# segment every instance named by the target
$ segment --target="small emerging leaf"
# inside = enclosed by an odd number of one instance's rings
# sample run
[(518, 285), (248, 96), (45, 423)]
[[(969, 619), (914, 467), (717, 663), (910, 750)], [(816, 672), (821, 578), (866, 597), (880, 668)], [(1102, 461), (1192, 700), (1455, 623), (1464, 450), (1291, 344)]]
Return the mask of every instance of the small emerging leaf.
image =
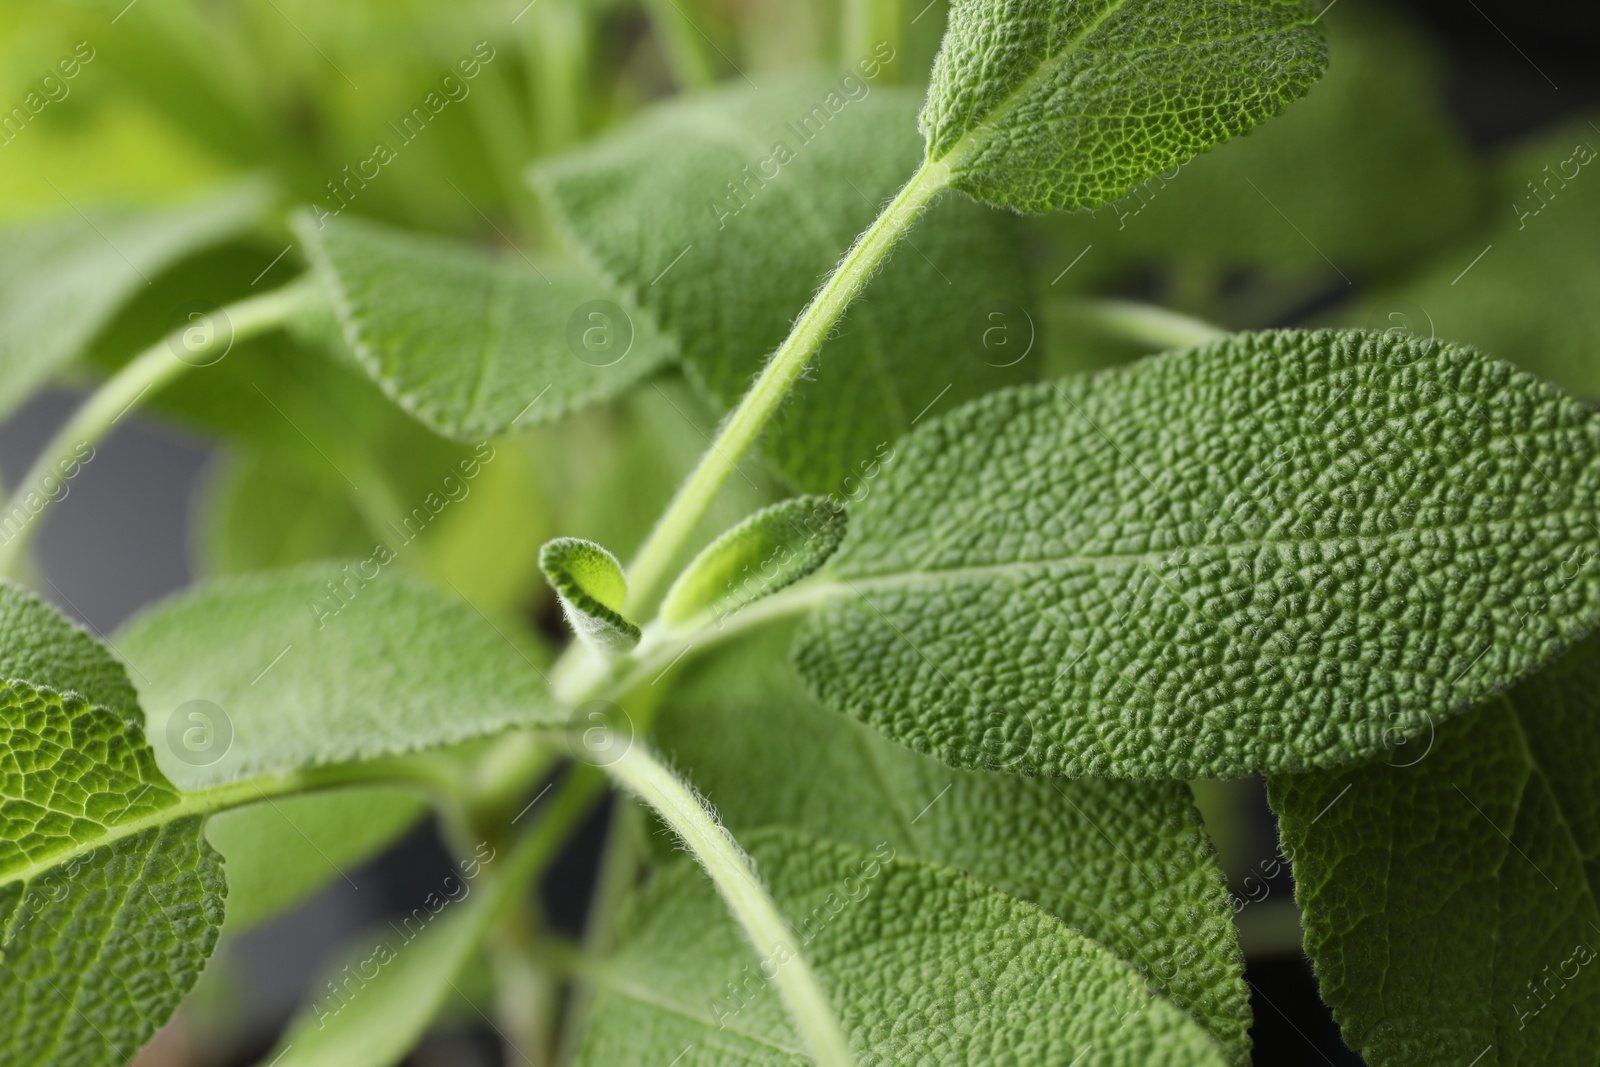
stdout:
[(627, 584), (620, 563), (609, 551), (594, 542), (568, 537), (547, 541), (540, 553), (540, 566), (557, 594), (566, 617), (576, 634), (587, 644), (601, 652), (619, 653), (631, 650), (640, 641), (640, 628), (621, 614), (627, 598)]
[(1114, 201), (1134, 186), (1268, 119), (1306, 91), (1326, 67), (1326, 52), (1314, 24), (1316, 7), (1293, 0), (955, 0), (921, 117), (929, 159), (948, 165), (954, 186), (983, 201), (1028, 212), (1077, 209)]
[(847, 513), (825, 497), (802, 496), (762, 509), (719, 537), (692, 561), (668, 591), (660, 609), (662, 620), (670, 625), (681, 623), (700, 613), (729, 614), (816, 571), (837, 548), (846, 531)]

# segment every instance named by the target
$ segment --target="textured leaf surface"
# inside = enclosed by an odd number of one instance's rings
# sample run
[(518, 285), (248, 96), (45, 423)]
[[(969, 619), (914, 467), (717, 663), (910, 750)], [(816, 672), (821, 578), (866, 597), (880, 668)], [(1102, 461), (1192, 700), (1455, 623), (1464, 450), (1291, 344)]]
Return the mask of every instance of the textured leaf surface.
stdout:
[[(848, 94), (836, 78), (770, 80), (764, 91), (718, 91), (658, 108), (624, 131), (580, 153), (539, 167), (534, 176), (581, 250), (636, 294), (676, 339), (694, 376), (722, 408), (735, 404), (823, 278), (915, 169), (923, 153), (913, 122), (918, 101), (912, 94), (856, 80)], [(779, 467), (808, 490), (854, 492), (868, 466), (935, 400), (939, 408), (1037, 376), (1023, 342), (997, 349), (991, 328), (1032, 337), (1031, 298), (1014, 221), (954, 197), (932, 207), (846, 316), (769, 432), (766, 448)]]
[(1314, 7), (1292, 0), (955, 0), (921, 117), (929, 159), (945, 161), (955, 186), (986, 202), (1030, 212), (1091, 207), (1119, 198), (1135, 185), (1268, 119), (1306, 91), (1326, 67), (1326, 52), (1313, 25)]
[(1600, 1034), (1600, 910), (1600, 785), (1593, 772), (1600, 755), (1600, 640), (1591, 637), (1541, 673), (1373, 764), (1348, 771), (1272, 778), (1270, 792), (1304, 912), (1306, 947), (1347, 1042), (1376, 1067), (1442, 1067), (1474, 1061), (1489, 1067), (1592, 1064)]
[(1236, 1062), (1248, 1061), (1250, 1014), (1230, 904), (1215, 857), (1201, 830), (1187, 788), (1180, 783), (1070, 782), (951, 769), (809, 701), (782, 654), (789, 634), (776, 628), (731, 648), (700, 666), (675, 687), (654, 730), (660, 746), (683, 774), (705, 794), (736, 838), (761, 827), (782, 825), (867, 850), (885, 842), (900, 855), (948, 865), (1045, 910), (1134, 966), (1151, 986), (1206, 1027)]
[(97, 639), (44, 603), (31, 592), (6, 580), (0, 587), (0, 679), (48, 679), (83, 696), (88, 702), (112, 709), (129, 721), (143, 723), (136, 695), (124, 669)]
[[(853, 849), (790, 831), (763, 831), (748, 839), (759, 869), (825, 987), (861, 1066), (918, 1062), (1111, 1065), (1222, 1065), (1225, 1055), (1192, 1020), (1163, 999), (1153, 997), (1134, 970), (1042, 911), (944, 867), (881, 850)], [(669, 1062), (676, 1055), (681, 1065), (741, 1063), (784, 1065), (806, 1062), (803, 1044), (761, 971), (782, 963), (755, 959), (698, 868), (680, 862), (660, 872), (643, 899), (624, 947), (600, 978), (602, 991), (576, 1059), (584, 1064)]]
[(233, 737), (225, 754), (200, 767), (183, 761), (164, 745), (157, 747), (164, 770), (186, 787), (419, 750), (555, 718), (531, 641), (508, 634), (470, 607), (368, 561), (343, 565), (321, 564), (219, 580), (165, 602), (133, 620), (118, 637), (118, 647), (134, 668), (153, 737), (160, 737), (169, 716), (191, 700), (210, 701), (228, 721)]
[(226, 927), (229, 935), (245, 931), (297, 905), (323, 887), (340, 880), (416, 824), (427, 810), (427, 803), (415, 793), (401, 789), (359, 788), (286, 797), (213, 815), (206, 824), (206, 838), (225, 860), (229, 890)]
[(1370, 333), (1250, 334), (1099, 375), (997, 394), (920, 429), (853, 517), (844, 545), (825, 569), (834, 597), (815, 611), (796, 642), (801, 672), (825, 702), (950, 763), (1069, 775), (1223, 777), (1333, 765), (1373, 753), (1500, 688), (1572, 644), (1600, 617), (1600, 534), (1593, 523), (1600, 482), (1600, 417), (1554, 388), (1468, 349)]
[(7, 229), (0, 237), (0, 415), (8, 414), (75, 357), (125, 301), (147, 285), (156, 274), (185, 255), (245, 230), (265, 213), (269, 201), (264, 189), (248, 185), (190, 204), (144, 212), (70, 211), (53, 220)]
[(733, 527), (704, 549), (679, 576), (662, 601), (661, 616), (668, 624), (681, 623), (702, 612), (728, 613), (814, 573), (838, 547), (847, 526), (846, 511), (825, 497), (801, 496), (765, 508)]
[(321, 229), (301, 215), (295, 229), (332, 293), (346, 340), (368, 372), (392, 399), (434, 431), (459, 440), (479, 440), (531, 422), (545, 421), (622, 392), (673, 354), (671, 346), (646, 316), (624, 306), (626, 301), (585, 269), (556, 261), (494, 256), (468, 246), (415, 235), (356, 220), (332, 220)]
[[(201, 838), (201, 818), (183, 813), (178, 794), (157, 768), (114, 659), (41, 602), (6, 586), (0, 636), (7, 681), (0, 685), (0, 949), (5, 961), (0, 970), (0, 1062), (111, 1067), (125, 1063), (167, 1017), (193, 984), (217, 940), (225, 888), (219, 858)], [(120, 708), (88, 703), (83, 692), (111, 696)]]
[(1406, 328), (1415, 334), (1464, 340), (1555, 382), (1589, 400), (1600, 398), (1600, 362), (1593, 339), (1600, 334), (1600, 302), (1593, 297), (1600, 284), (1600, 159), (1600, 112), (1510, 151), (1497, 167), (1485, 225), (1445, 247), (1424, 270), (1373, 295), (1356, 309), (1355, 319), (1385, 328)]
[(1329, 72), (1285, 112), (1244, 137), (1136, 187), (1130, 195), (1093, 211), (1062, 215), (1052, 221), (1067, 257), (1093, 246), (1060, 287), (1114, 262), (1125, 270), (1151, 263), (1179, 261), (1199, 273), (1245, 267), (1315, 275), (1343, 285), (1330, 261), (1347, 274), (1398, 264), (1431, 251), (1475, 220), (1481, 206), (1482, 170), (1453, 131), (1436, 88), (1443, 77), (1435, 50), (1388, 5), (1341, 0), (1319, 19), (1329, 36)]

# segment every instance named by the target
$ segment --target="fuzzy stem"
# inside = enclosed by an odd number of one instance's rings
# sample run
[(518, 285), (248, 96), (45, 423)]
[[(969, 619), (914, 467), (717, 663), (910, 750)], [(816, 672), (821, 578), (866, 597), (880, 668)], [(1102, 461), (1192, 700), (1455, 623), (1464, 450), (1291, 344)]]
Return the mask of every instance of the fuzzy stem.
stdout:
[(781, 951), (787, 957), (777, 964), (774, 979), (811, 1051), (820, 1067), (850, 1067), (854, 1061), (836, 1016), (815, 974), (798, 950), (796, 937), (757, 877), (749, 860), (698, 797), (638, 741), (608, 768), (620, 782), (647, 802), (683, 840), (710, 876), (762, 960), (777, 959)]
[(628, 571), (629, 593), (626, 614), (638, 618), (658, 593), (672, 563), (740, 461), (747, 454), (854, 298), (861, 292), (901, 238), (949, 180), (949, 170), (942, 160), (925, 163), (849, 250), (803, 312), (740, 403), (723, 422), (715, 440), (673, 498)]
[[(176, 333), (164, 338), (136, 357), (99, 387), (45, 446), (4, 505), (4, 521), (21, 511), (26, 517), (20, 528), (0, 544), (0, 575), (11, 575), (53, 499), (39, 489), (47, 480), (82, 460), (82, 450), (102, 440), (126, 413), (193, 366), (222, 340), (242, 341), (276, 327), (311, 299), (314, 290), (301, 280), (278, 290), (230, 304), (207, 318), (222, 317), (231, 329), (210, 331), (209, 336), (191, 338), (190, 333)], [(40, 496), (37, 509), (26, 506), (29, 495)], [(187, 355), (182, 359), (176, 354), (181, 348)]]

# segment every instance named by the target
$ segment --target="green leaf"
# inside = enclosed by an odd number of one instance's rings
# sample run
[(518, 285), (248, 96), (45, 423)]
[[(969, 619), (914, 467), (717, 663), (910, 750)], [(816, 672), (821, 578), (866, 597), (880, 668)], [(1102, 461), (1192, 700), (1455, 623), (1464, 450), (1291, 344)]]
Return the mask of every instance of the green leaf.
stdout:
[(640, 639), (640, 628), (621, 614), (627, 595), (627, 583), (620, 564), (614, 555), (598, 544), (578, 538), (564, 537), (547, 542), (540, 551), (540, 566), (557, 595), (568, 623), (585, 643), (601, 652), (618, 653), (632, 649)]
[(375, 541), (363, 517), (340, 486), (307, 475), (294, 465), (271, 459), (253, 451), (226, 453), (210, 471), (199, 524), (200, 551), (208, 575), (234, 574), (331, 558), (347, 558), (373, 549)]
[[(419, 906), (399, 933), (380, 931), (361, 943), (311, 991), (311, 1003), (294, 1019), (276, 1054), (262, 1060), (278, 1067), (390, 1067), (403, 1061), (437, 1016), (482, 942), (497, 901), (489, 891), (479, 891), (470, 901), (439, 896), (438, 910)], [(447, 881), (459, 892), (470, 893), (473, 887), (451, 875)]]
[(1095, 376), (1000, 393), (918, 429), (853, 516), (849, 534), (808, 598), (826, 596), (796, 639), (800, 671), (824, 702), (955, 766), (1004, 766), (1042, 774), (1201, 778), (1326, 767), (1359, 759), (1472, 704), (1558, 654), (1600, 619), (1600, 543), (1592, 503), (1600, 489), (1600, 416), (1546, 384), (1466, 348), (1379, 334), (1288, 331), (1242, 336)]
[[(216, 942), (222, 919), (225, 886), (219, 857), (202, 840), (202, 817), (192, 814), (158, 768), (143, 735), (115, 660), (38, 600), (5, 585), (0, 630), (7, 681), (0, 685), (0, 869), (0, 995), (8, 1008), (0, 1019), (0, 1042), (8, 1062), (113, 1067), (125, 1063), (170, 1015), (198, 976)], [(116, 707), (90, 703), (84, 693), (112, 696)], [(58, 656), (40, 638), (60, 640)]]
[(825, 497), (802, 496), (762, 509), (719, 537), (685, 568), (664, 597), (660, 610), (661, 619), (670, 625), (682, 623), (702, 613), (727, 614), (802, 579), (820, 567), (837, 548), (848, 524), (844, 507)]
[(1340, 0), (1317, 23), (1327, 31), (1331, 59), (1327, 75), (1279, 116), (1245, 137), (1137, 186), (1132, 194), (1094, 211), (1060, 216), (1050, 221), (1067, 259), (1091, 247), (1061, 286), (1115, 262), (1124, 273), (1152, 264), (1179, 264), (1194, 275), (1217, 278), (1239, 268), (1266, 268), (1277, 275), (1314, 276), (1321, 283), (1345, 284), (1338, 271), (1351, 275), (1391, 267), (1432, 251), (1475, 220), (1483, 191), (1482, 169), (1453, 130), (1437, 88), (1443, 78), (1437, 50), (1391, 6)]
[(39, 679), (79, 694), (89, 702), (113, 710), (129, 722), (142, 725), (143, 719), (135, 692), (122, 665), (94, 637), (39, 600), (34, 594), (9, 582), (0, 582), (0, 664), (0, 679)]
[(345, 337), (364, 368), (396, 403), (437, 433), (459, 440), (480, 440), (522, 425), (547, 421), (622, 392), (670, 358), (673, 348), (649, 319), (591, 273), (570, 263), (492, 255), (474, 248), (351, 219), (328, 220), (321, 226), (300, 214), (294, 228), (332, 294)]
[(1265, 121), (1308, 90), (1326, 67), (1326, 51), (1314, 26), (1315, 8), (1295, 0), (1056, 0), (955, 0), (920, 120), (930, 160), (947, 166), (954, 186), (982, 201), (1027, 212), (1093, 207), (1117, 199), (1134, 186)]
[(1468, 341), (1592, 400), (1600, 397), (1600, 360), (1595, 357), (1594, 339), (1600, 332), (1600, 303), (1592, 298), (1600, 279), (1600, 171), (1600, 116), (1599, 112), (1517, 147), (1499, 162), (1489, 199), (1487, 224), (1444, 247), (1419, 275), (1386, 287), (1358, 305), (1350, 320), (1388, 329), (1403, 329), (1422, 337), (1450, 337)]
[[(1200, 1027), (1164, 999), (1153, 997), (1135, 970), (1039, 909), (967, 878), (959, 871), (897, 854), (888, 844), (867, 852), (788, 831), (770, 830), (751, 835), (748, 844), (762, 875), (795, 932), (796, 946), (817, 971), (862, 1066), (919, 1062), (989, 1062), (998, 1055), (1011, 1064), (1152, 1065), (1222, 1065), (1228, 1060)], [(783, 965), (783, 945), (771, 959), (756, 959), (698, 868), (682, 861), (661, 871), (640, 900), (623, 948), (596, 977), (602, 990), (576, 1056), (578, 1064), (667, 1063), (677, 1056), (680, 1067), (731, 1062), (785, 1066), (806, 1061), (805, 1048), (765, 974)]]
[(1370, 765), (1346, 771), (1273, 777), (1268, 784), (1304, 914), (1307, 951), (1347, 1042), (1375, 1067), (1477, 1063), (1483, 1066), (1590, 1064), (1600, 1037), (1599, 977), (1600, 783), (1593, 774), (1600, 748), (1600, 638), (1589, 637), (1551, 667)]
[[(816, 76), (763, 79), (763, 91), (725, 90), (699, 94), (658, 108), (607, 140), (536, 168), (533, 177), (578, 247), (632, 292), (676, 339), (693, 378), (720, 408), (732, 408), (837, 259), (915, 169), (923, 153), (913, 122), (919, 100), (905, 90)], [(953, 197), (932, 207), (857, 301), (813, 362), (813, 373), (792, 394), (764, 443), (770, 458), (805, 490), (855, 495), (888, 444), (932, 405), (939, 411), (996, 388), (1034, 379), (1032, 299), (1015, 220)]]
[(469, 606), (388, 569), (393, 550), (341, 565), (325, 563), (217, 580), (168, 600), (132, 620), (118, 636), (118, 647), (134, 671), (153, 736), (160, 738), (191, 701), (206, 701), (206, 713), (218, 720), (217, 738), (190, 752), (171, 742), (158, 750), (164, 771), (186, 787), (405, 753), (486, 735), (509, 727), (558, 721), (541, 674), (540, 653), (528, 637), (513, 637)]
[(359, 788), (287, 797), (216, 814), (207, 823), (205, 836), (225, 861), (229, 886), (226, 931), (231, 935), (246, 931), (298, 904), (375, 855), (416, 824), (428, 808), (426, 802), (413, 791), (383, 788)]
[(269, 192), (257, 184), (237, 186), (205, 199), (159, 210), (70, 212), (48, 221), (7, 228), (0, 238), (0, 416), (7, 415), (73, 360), (124, 302), (148, 284), (157, 273), (188, 254), (237, 234), (261, 219), (270, 203)]
[(671, 691), (654, 730), (658, 745), (714, 806), (734, 835), (777, 824), (867, 850), (885, 842), (900, 855), (944, 864), (1041, 908), (1133, 966), (1156, 991), (1204, 1025), (1235, 1063), (1248, 1062), (1250, 1012), (1230, 902), (1214, 854), (1199, 825), (1188, 790), (1181, 783), (1071, 782), (956, 770), (906, 749), (808, 699), (783, 656), (789, 633), (774, 627), (693, 668)]

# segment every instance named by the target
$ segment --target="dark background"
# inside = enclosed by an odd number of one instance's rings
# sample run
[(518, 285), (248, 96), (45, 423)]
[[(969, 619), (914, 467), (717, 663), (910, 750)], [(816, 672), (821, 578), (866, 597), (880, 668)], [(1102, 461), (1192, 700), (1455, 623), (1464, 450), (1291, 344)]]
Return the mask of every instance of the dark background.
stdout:
[[(207, 442), (134, 417), (102, 444), (46, 522), (35, 550), (43, 593), (101, 634), (109, 633), (139, 607), (190, 582), (189, 505), (213, 456)], [(1448, 105), (1472, 144), (1484, 150), (1523, 136), (1600, 102), (1600, 9), (1589, 3), (1514, 3), (1507, 0), (1409, 0), (1399, 4), (1426, 25), (1449, 56)], [(232, 944), (221, 963), (240, 979), (247, 1016), (230, 1020), (240, 1037), (226, 1041), (217, 1066), (255, 1063), (267, 1052), (307, 985), (349, 929), (409, 910), (450, 870), (450, 860), (431, 827), (425, 825), (380, 858), (294, 912)], [(1247, 971), (1255, 1007), (1255, 1063), (1265, 1065), (1359, 1064), (1319, 1000), (1308, 962), (1292, 945), (1250, 949)], [(547, 880), (543, 890), (550, 916), (578, 931), (604, 822), (598, 815)], [(79, 398), (57, 390), (35, 401), (0, 428), (0, 470), (19, 472)], [(423, 1045), (408, 1062), (413, 1065), (492, 1065), (504, 1062), (493, 1033), (461, 1019), (461, 1025)], [(1263, 861), (1274, 855), (1277, 837), (1260, 789), (1251, 800), (1253, 849)], [(136, 1061), (141, 1067), (195, 1061), (163, 1051), (160, 1041)], [(1269, 900), (1291, 899), (1286, 874), (1270, 884)]]

